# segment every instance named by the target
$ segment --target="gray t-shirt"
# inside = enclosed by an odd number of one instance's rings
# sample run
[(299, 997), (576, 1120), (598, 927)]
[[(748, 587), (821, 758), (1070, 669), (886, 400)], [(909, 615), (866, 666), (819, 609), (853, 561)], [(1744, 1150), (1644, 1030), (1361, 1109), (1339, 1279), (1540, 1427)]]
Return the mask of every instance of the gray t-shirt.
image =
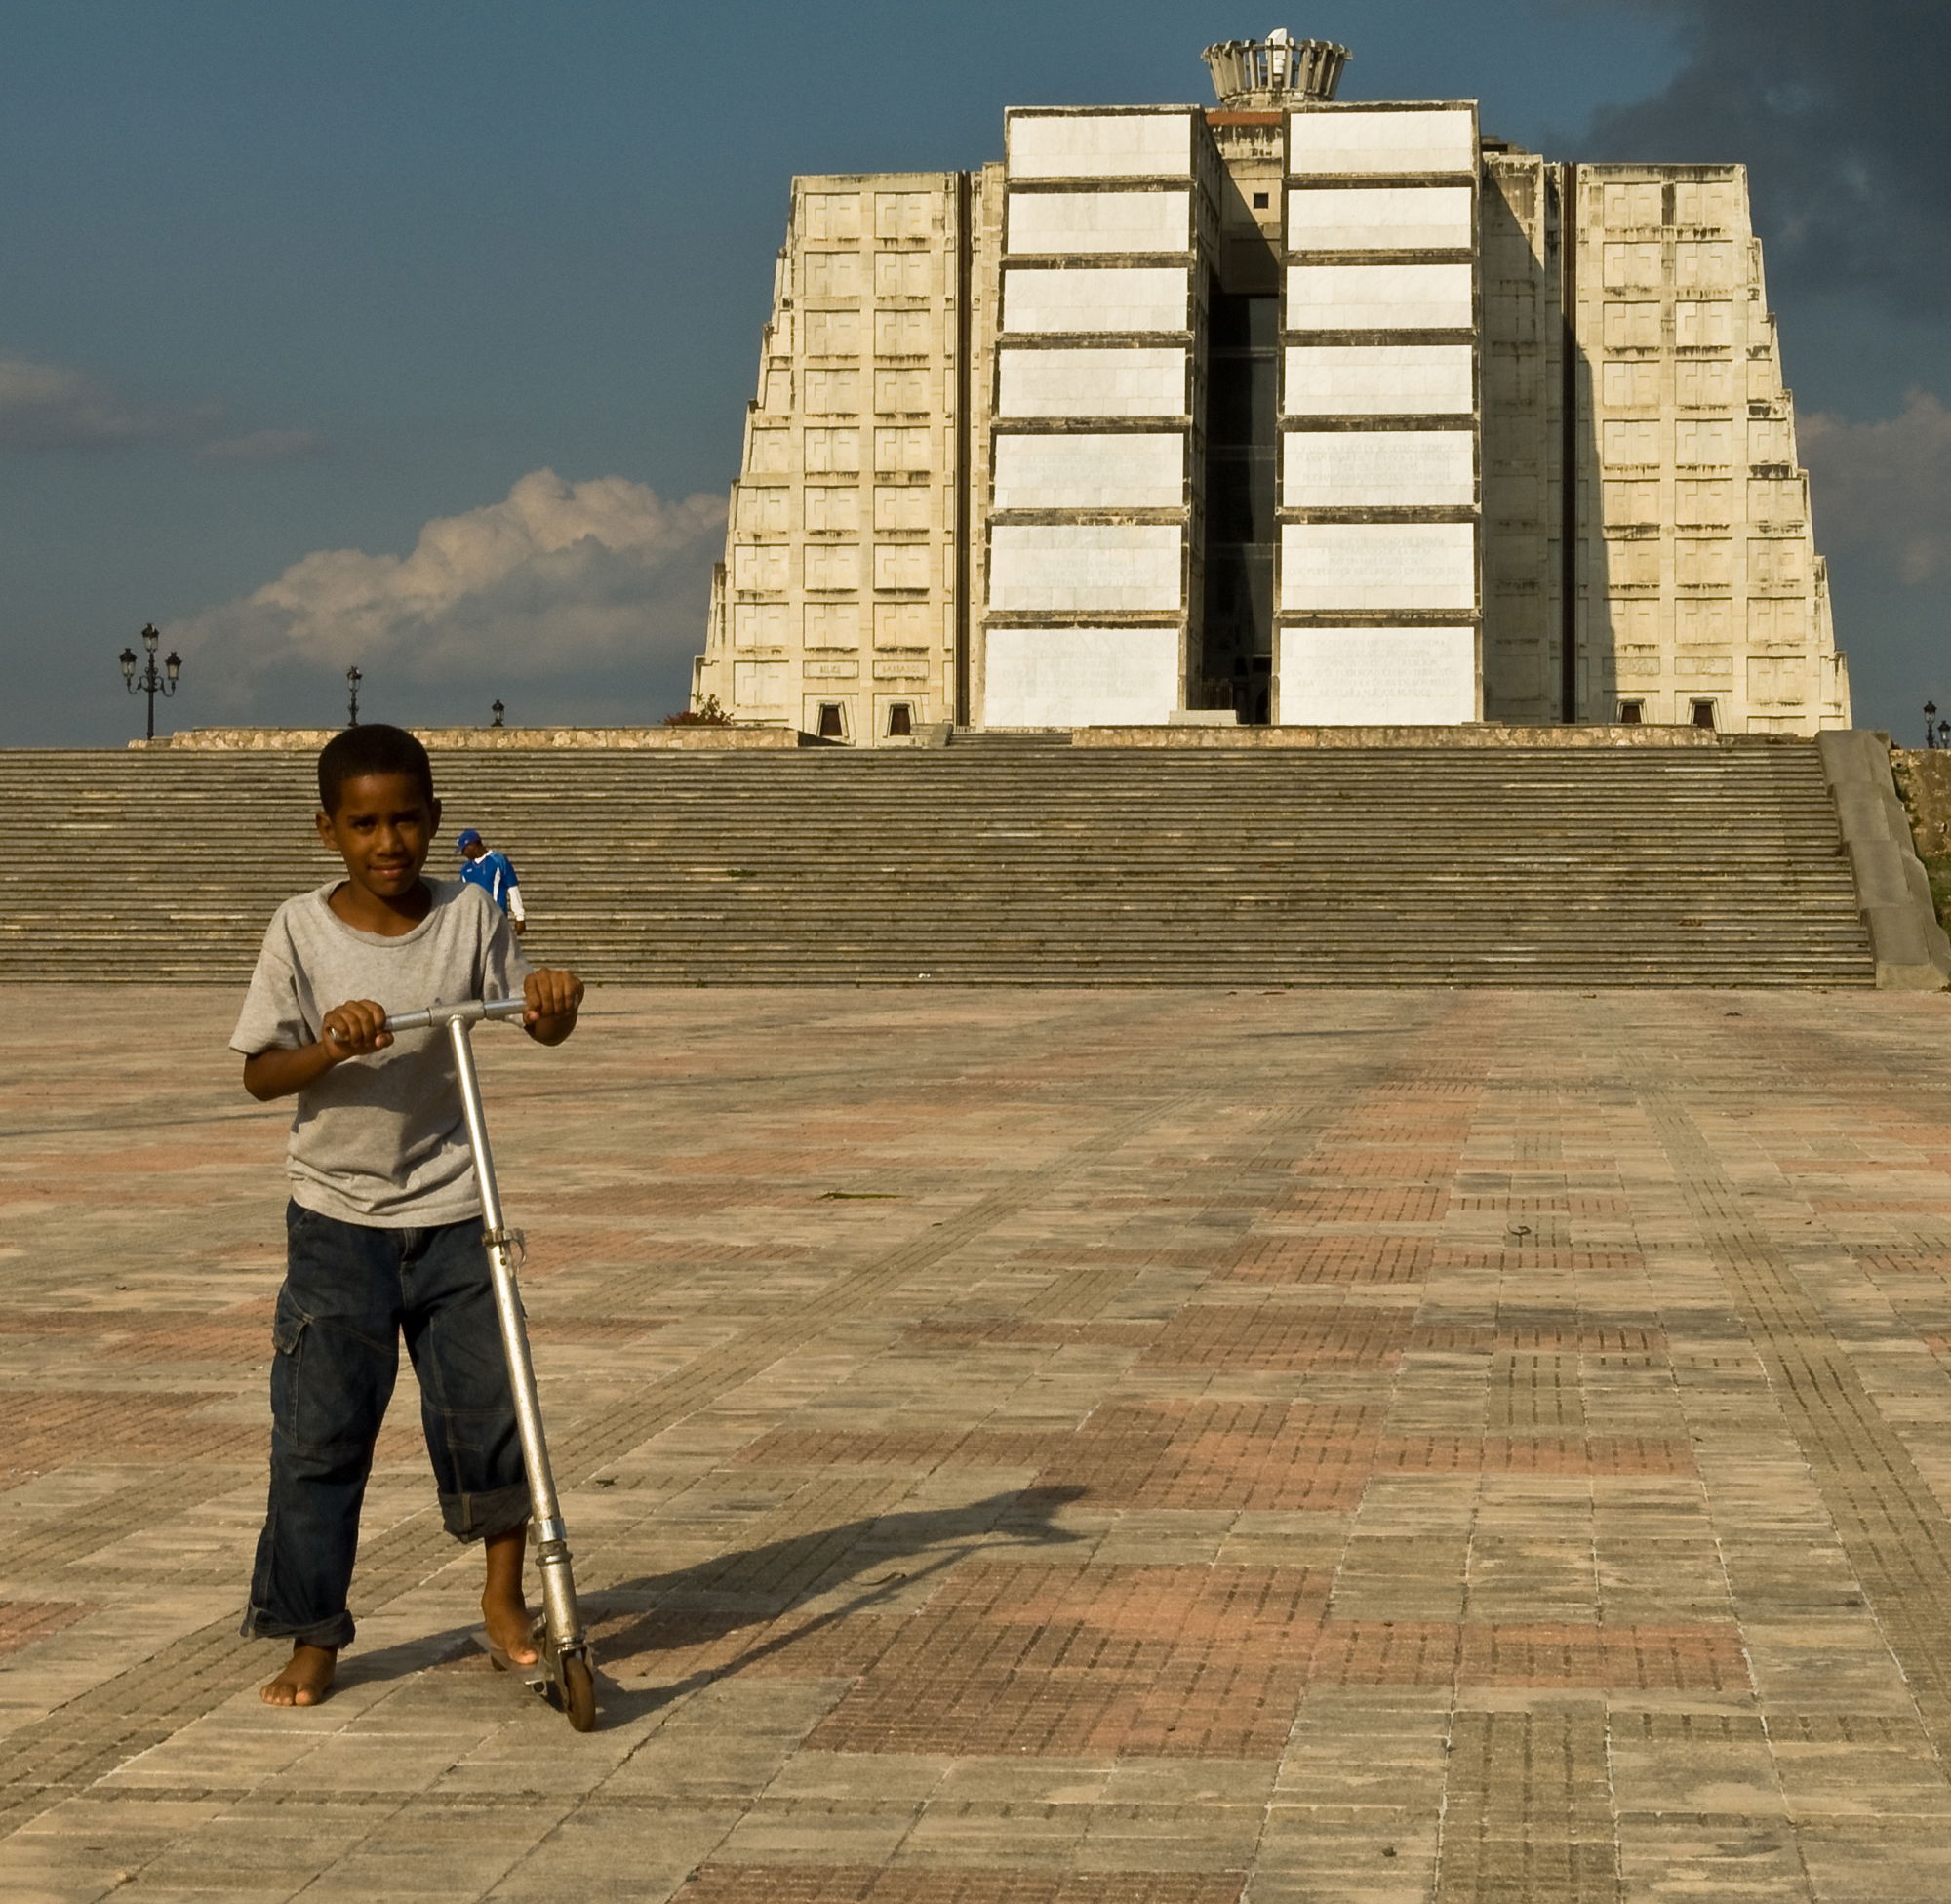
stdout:
[[(287, 1156), (293, 1198), (300, 1207), (342, 1220), (383, 1229), (430, 1226), (477, 1215), (481, 1209), (448, 1036), (443, 1029), (402, 1034), (383, 1051), (345, 1060), (299, 1092)], [(432, 909), (412, 932), (394, 938), (359, 931), (338, 918), (327, 902), (340, 880), (285, 902), (271, 920), (230, 1047), (247, 1057), (276, 1047), (300, 1049), (321, 1037), (324, 1012), (351, 1000), (372, 999), (391, 1013), (471, 999), (516, 996), (530, 969), (501, 912), (482, 889), (454, 880), (428, 879)]]

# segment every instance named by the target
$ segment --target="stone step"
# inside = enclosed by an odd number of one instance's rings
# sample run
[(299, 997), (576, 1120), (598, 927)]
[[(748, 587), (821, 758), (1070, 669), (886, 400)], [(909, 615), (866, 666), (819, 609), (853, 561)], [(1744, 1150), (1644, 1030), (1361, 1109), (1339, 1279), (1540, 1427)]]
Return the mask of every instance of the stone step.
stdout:
[[(1078, 748), (1057, 734), (951, 736), (949, 746), (864, 755), (841, 748), (744, 754), (525, 751), (441, 754), (435, 764), (451, 825), (480, 824), (518, 859), (538, 917), (529, 949), (609, 980), (781, 982), (1187, 983), (1861, 984), (1872, 976), (1856, 897), (1813, 745), (1773, 742), (1640, 750), (1414, 748), (1330, 751)], [(328, 879), (334, 864), (312, 836), (313, 762), (303, 755), (35, 751), (0, 755), (9, 812), (51, 816), (0, 849), (0, 974), (231, 979), (247, 972), (267, 915), (283, 897)], [(57, 892), (42, 869), (51, 833), (62, 867)]]

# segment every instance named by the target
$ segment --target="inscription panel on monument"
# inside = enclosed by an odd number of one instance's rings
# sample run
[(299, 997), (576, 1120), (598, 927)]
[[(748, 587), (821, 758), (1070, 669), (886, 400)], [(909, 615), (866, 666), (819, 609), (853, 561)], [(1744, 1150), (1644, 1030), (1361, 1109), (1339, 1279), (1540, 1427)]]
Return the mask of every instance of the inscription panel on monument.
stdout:
[(1014, 192), (1009, 195), (1007, 214), (1007, 249), (1013, 257), (1097, 253), (1161, 254), (1186, 252), (1192, 245), (1191, 199), (1188, 191), (1169, 189), (1133, 192)]
[(1192, 170), (1191, 116), (1185, 112), (1050, 113), (1012, 110), (1006, 120), (1007, 166), (1011, 178), (1185, 177)]
[(1474, 352), (1468, 344), (1296, 345), (1285, 351), (1284, 413), (1290, 416), (1469, 416), (1475, 408)]
[(1294, 175), (1381, 176), (1475, 172), (1478, 160), (1475, 112), (1468, 105), (1446, 108), (1380, 112), (1350, 105), (1290, 114), (1290, 171)]
[(1283, 628), (1279, 638), (1279, 719), (1286, 725), (1453, 725), (1476, 720), (1476, 635), (1470, 628)]
[(1187, 410), (1187, 352), (1176, 348), (1113, 348), (1097, 349), (1005, 349), (999, 353), (998, 416), (1025, 417), (1063, 416), (1139, 417), (1179, 416)]
[(986, 638), (985, 724), (993, 727), (1164, 723), (1178, 702), (1179, 636), (1175, 628), (1103, 628), (1074, 627), (992, 627)]
[(1177, 432), (1098, 434), (1075, 433), (1027, 435), (999, 431), (995, 438), (994, 507), (1000, 509), (1179, 508), (1187, 493), (1185, 437)]
[(1466, 506), (1476, 500), (1475, 432), (1454, 430), (1290, 431), (1283, 436), (1283, 503), (1291, 508)]
[(1291, 331), (1468, 330), (1475, 321), (1474, 266), (1460, 263), (1364, 265), (1295, 265), (1288, 270), (1286, 328)]
[(1189, 327), (1188, 278), (1182, 267), (1013, 267), (1005, 277), (1004, 331), (1011, 334), (1148, 333), (1184, 331)]
[(988, 607), (1000, 611), (1067, 613), (1175, 611), (1183, 606), (1182, 531), (1175, 525), (998, 525), (991, 534)]
[(1294, 252), (1462, 250), (1471, 247), (1476, 191), (1468, 187), (1346, 187), (1297, 189), (1289, 192), (1288, 247)]
[(1291, 612), (1377, 611), (1457, 611), (1474, 614), (1477, 604), (1476, 525), (1467, 523), (1290, 524), (1282, 526), (1281, 607)]

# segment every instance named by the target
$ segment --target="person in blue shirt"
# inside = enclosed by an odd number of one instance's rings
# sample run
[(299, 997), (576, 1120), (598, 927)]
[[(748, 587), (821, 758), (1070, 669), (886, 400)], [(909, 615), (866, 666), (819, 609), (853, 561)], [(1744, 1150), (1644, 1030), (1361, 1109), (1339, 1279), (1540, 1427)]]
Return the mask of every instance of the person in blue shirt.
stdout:
[(460, 832), (456, 847), (464, 861), (459, 877), (462, 881), (482, 888), (509, 919), (512, 930), (518, 935), (525, 932), (526, 914), (517, 874), (511, 862), (504, 853), (487, 849), (481, 833), (471, 827)]

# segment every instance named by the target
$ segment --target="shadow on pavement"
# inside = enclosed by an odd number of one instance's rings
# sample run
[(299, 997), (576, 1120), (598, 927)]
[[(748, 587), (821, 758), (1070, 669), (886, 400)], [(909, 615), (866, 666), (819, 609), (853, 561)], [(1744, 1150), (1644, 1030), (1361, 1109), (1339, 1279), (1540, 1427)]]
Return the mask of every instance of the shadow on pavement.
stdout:
[[(601, 1711), (612, 1724), (639, 1718), (788, 1649), (821, 1631), (907, 1593), (916, 1581), (940, 1573), (973, 1554), (1004, 1547), (1063, 1545), (1083, 1537), (1054, 1526), (1053, 1513), (1087, 1491), (1081, 1488), (1042, 1488), (1030, 1492), (1012, 1490), (958, 1507), (877, 1516), (737, 1552), (671, 1573), (640, 1577), (584, 1597), (598, 1661)], [(738, 1652), (736, 1656), (662, 1686), (638, 1689), (619, 1686), (605, 1670), (667, 1650), (696, 1648), (748, 1627), (772, 1627), (812, 1599), (827, 1597), (853, 1580), (863, 1582), (854, 1597)]]

